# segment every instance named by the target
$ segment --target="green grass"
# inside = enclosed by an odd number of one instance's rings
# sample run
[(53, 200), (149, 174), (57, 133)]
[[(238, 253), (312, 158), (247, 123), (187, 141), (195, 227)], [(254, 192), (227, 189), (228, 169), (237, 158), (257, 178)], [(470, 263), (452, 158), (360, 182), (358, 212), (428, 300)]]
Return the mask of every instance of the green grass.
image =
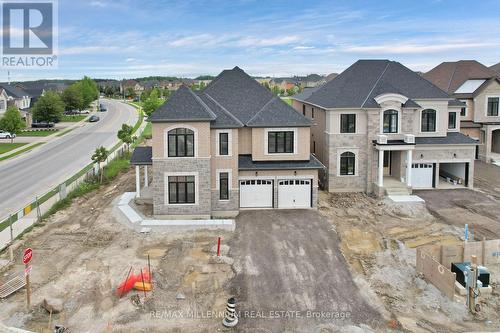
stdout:
[(56, 135), (58, 137), (60, 137), (74, 130), (76, 128), (72, 128), (65, 130), (61, 132)]
[[(46, 142), (39, 142), (35, 144), (20, 150), (15, 152), (11, 154), (0, 158), (0, 161), (2, 161), (13, 157), (23, 153), (27, 151), (29, 151), (45, 143)], [(26, 145), (26, 143), (22, 144), (20, 145)]]
[(8, 142), (10, 143), (0, 143), (0, 154), (3, 154), (23, 146), (27, 144), (28, 143), (12, 143)]
[(281, 98), (283, 101), (291, 106), (292, 106), (293, 102), (291, 98), (287, 97), (281, 97)]
[(150, 122), (148, 122), (143, 131), (141, 136), (145, 139), (151, 139), (152, 137), (152, 123)]
[(87, 118), (89, 116), (87, 115), (63, 115), (60, 120), (62, 122), (78, 122), (83, 120)]
[(116, 159), (112, 161), (105, 167), (104, 172), (104, 178), (108, 181), (110, 181), (116, 178), (120, 173), (125, 171), (130, 167), (129, 154), (126, 154), (124, 157)]
[(55, 129), (57, 130), (40, 130), (28, 131), (24, 131), (18, 134), (17, 136), (20, 137), (45, 137), (53, 134), (57, 132), (59, 130)]

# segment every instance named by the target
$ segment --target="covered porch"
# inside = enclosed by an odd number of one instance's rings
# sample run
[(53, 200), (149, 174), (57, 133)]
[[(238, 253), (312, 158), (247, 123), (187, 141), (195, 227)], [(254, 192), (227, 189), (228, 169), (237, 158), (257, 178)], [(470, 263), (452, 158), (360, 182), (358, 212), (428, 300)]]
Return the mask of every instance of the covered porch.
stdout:
[(376, 187), (379, 195), (411, 195), (414, 178), (412, 165), (413, 163), (413, 152), (415, 144), (405, 142), (401, 140), (392, 140), (384, 143), (375, 142), (374, 146), (377, 154), (377, 168)]
[(152, 147), (146, 147), (136, 147), (131, 157), (130, 164), (135, 167), (135, 174), (136, 200), (144, 203), (153, 204), (153, 190), (150, 186), (151, 180), (150, 174), (152, 170)]

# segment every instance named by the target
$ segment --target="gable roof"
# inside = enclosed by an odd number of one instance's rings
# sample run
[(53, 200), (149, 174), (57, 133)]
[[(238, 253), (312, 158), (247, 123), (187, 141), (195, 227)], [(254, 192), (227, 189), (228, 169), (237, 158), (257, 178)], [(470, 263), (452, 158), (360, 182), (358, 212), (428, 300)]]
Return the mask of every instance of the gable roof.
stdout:
[(428, 80), (434, 83), (434, 84), (450, 94), (455, 93), (459, 87), (463, 85), (467, 80), (474, 79), (487, 79), (498, 75), (495, 71), (474, 60), (463, 60), (455, 62), (444, 62), (422, 75)]
[(494, 71), (498, 74), (500, 74), (500, 62), (494, 65), (489, 67), (490, 69)]
[(15, 98), (23, 98), (24, 96), (28, 96), (29, 94), (23, 90), (15, 86), (7, 84), (2, 84), (1, 86), (0, 84), (0, 88), (3, 88), (8, 96)]
[(311, 121), (296, 111), (290, 106), (277, 97), (238, 67), (231, 70), (224, 70), (202, 91), (193, 92), (185, 86), (174, 92), (168, 101), (151, 115), (150, 119), (155, 122), (164, 121), (191, 121), (210, 120), (212, 128), (259, 127), (284, 127), (289, 126), (300, 127), (311, 126)]
[(409, 98), (405, 105), (408, 107), (418, 107), (418, 104), (413, 101), (413, 99), (448, 99), (449, 95), (431, 83), (398, 62), (386, 60), (359, 60), (352, 65), (334, 79), (315, 89), (310, 90), (305, 93), (291, 97), (300, 100), (314, 104), (324, 108), (377, 108), (381, 106), (374, 99), (379, 95), (387, 93), (395, 93), (403, 95)]

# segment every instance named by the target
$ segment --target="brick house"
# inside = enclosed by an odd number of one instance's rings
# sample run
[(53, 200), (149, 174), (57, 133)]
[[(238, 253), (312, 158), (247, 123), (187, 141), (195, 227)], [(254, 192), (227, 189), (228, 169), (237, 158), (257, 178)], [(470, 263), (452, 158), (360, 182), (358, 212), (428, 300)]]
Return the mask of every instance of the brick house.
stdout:
[(460, 133), (459, 113), (463, 104), (416, 73), (397, 62), (386, 60), (359, 60), (334, 79), (321, 86), (310, 89), (292, 97), (294, 109), (314, 122), (311, 131), (311, 151), (328, 168), (320, 177), (323, 186), (331, 192), (342, 191), (359, 191), (373, 193), (377, 195), (409, 193), (414, 189), (473, 186), (474, 157), (476, 141)]
[[(235, 216), (242, 209), (271, 208), (315, 208), (318, 194), (318, 171), (324, 167), (310, 152), (310, 132), (311, 122), (265, 88), (239, 68), (224, 70), (203, 91), (193, 91), (183, 85), (157, 110), (149, 117), (153, 128), (152, 147), (136, 147), (130, 162), (136, 166), (136, 194), (140, 199), (152, 202), (155, 216), (161, 218), (201, 218)], [(145, 168), (145, 187), (141, 189), (140, 166)], [(147, 166), (152, 167), (152, 180), (150, 185), (147, 175)]]
[(495, 71), (494, 68), (489, 68), (478, 62), (471, 60), (464, 60), (455, 62), (444, 62), (423, 75), (424, 77), (454, 97), (467, 104), (462, 107), (460, 115), (461, 125), (461, 132), (479, 141), (477, 148), (477, 158), (487, 162), (495, 161), (500, 163), (500, 74)]

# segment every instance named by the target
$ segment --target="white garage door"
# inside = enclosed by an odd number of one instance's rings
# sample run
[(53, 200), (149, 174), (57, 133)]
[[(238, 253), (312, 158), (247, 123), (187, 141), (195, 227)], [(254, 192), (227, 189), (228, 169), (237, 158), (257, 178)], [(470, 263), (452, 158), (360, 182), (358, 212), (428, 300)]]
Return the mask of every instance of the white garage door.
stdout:
[(312, 181), (309, 179), (302, 179), (298, 180), (278, 180), (278, 208), (307, 208), (311, 207), (311, 187)]
[(273, 208), (273, 180), (240, 180), (240, 208)]
[(432, 188), (433, 184), (433, 164), (425, 163), (418, 163), (412, 165), (412, 188)]

